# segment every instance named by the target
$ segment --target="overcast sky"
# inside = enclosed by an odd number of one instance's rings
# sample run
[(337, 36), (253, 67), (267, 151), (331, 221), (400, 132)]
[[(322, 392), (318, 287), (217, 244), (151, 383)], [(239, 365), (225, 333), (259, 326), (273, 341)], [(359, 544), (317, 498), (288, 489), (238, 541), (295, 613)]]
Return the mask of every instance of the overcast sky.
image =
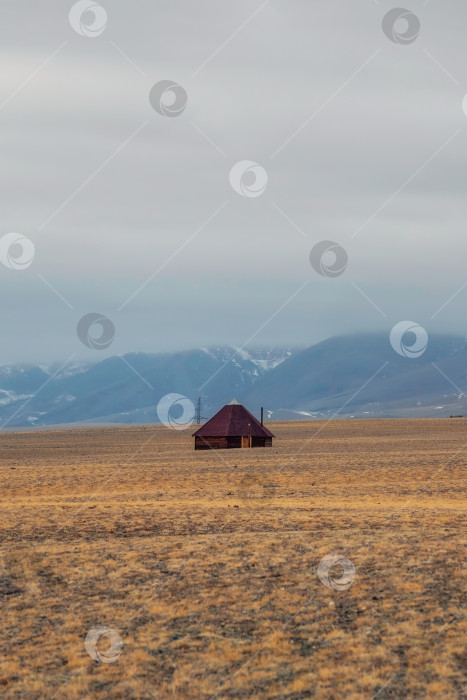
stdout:
[[(395, 5), (387, 0), (239, 0), (235, 2), (160, 0), (102, 0), (103, 12), (70, 15), (73, 2), (58, 0), (2, 0), (0, 88), (1, 207), (0, 250), (1, 326), (0, 363), (65, 359), (75, 353), (78, 359), (99, 360), (108, 355), (133, 351), (154, 352), (220, 344), (310, 345), (332, 335), (361, 330), (388, 330), (402, 320), (412, 320), (432, 331), (467, 332), (467, 280), (466, 181), (467, 119), (461, 106), (467, 89), (466, 4), (463, 0), (404, 0), (404, 7), (419, 18), (420, 32), (411, 16), (396, 23), (393, 42), (383, 32), (382, 19)], [(115, 340), (104, 350), (87, 349), (75, 333), (79, 319), (92, 311), (108, 317), (115, 326)], [(344, 272), (334, 277), (319, 274), (310, 264), (310, 250), (323, 239), (343, 246), (349, 258)], [(148, 98), (153, 85), (165, 80), (180, 84), (187, 97), (186, 108), (172, 118), (155, 111)], [(32, 241), (36, 252), (31, 264), (26, 244), (23, 269), (11, 269), (23, 248), (2, 237), (14, 231)], [(257, 162), (268, 176), (265, 190), (260, 168), (239, 180), (232, 168), (239, 161)], [(171, 107), (167, 92), (162, 104)], [(332, 253), (323, 262), (332, 266)]]

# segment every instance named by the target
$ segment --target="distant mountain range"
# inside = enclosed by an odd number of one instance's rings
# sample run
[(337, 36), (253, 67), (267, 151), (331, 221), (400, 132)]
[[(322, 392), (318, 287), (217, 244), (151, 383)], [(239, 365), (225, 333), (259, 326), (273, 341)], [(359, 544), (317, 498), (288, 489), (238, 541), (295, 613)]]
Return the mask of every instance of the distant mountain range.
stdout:
[(73, 363), (60, 370), (60, 364), (35, 366), (25, 365), (0, 367), (0, 428), (77, 423), (113, 423), (130, 424), (158, 422), (157, 404), (165, 394), (176, 393), (189, 397), (195, 404), (202, 397), (202, 415), (207, 417), (234, 397), (244, 396), (261, 377), (270, 372), (293, 353), (290, 349), (272, 349), (241, 351), (226, 347), (160, 354), (133, 353), (104, 360), (95, 364)]
[(416, 359), (399, 356), (392, 348), (386, 334), (360, 334), (352, 336), (332, 338), (293, 355), (265, 377), (261, 377), (244, 396), (245, 402), (255, 410), (260, 404), (272, 410), (273, 419), (298, 418), (328, 418), (336, 414), (343, 417), (431, 417), (457, 415), (467, 415), (467, 340), (463, 337), (447, 335), (431, 335), (427, 349), (422, 356)]
[(133, 353), (93, 363), (73, 363), (61, 368), (59, 364), (45, 366), (17, 365), (0, 367), (0, 429), (61, 424), (106, 423), (130, 424), (158, 422), (156, 406), (164, 394), (180, 393), (195, 403), (202, 397), (202, 417), (208, 419), (223, 405), (235, 397), (257, 415), (263, 405), (269, 420), (344, 417), (415, 417), (467, 415), (467, 340), (459, 336), (432, 335), (425, 353), (417, 359), (398, 356), (385, 334), (360, 334), (346, 337), (335, 337), (303, 350), (287, 348), (236, 350), (232, 347), (200, 349), (176, 353), (154, 354)]

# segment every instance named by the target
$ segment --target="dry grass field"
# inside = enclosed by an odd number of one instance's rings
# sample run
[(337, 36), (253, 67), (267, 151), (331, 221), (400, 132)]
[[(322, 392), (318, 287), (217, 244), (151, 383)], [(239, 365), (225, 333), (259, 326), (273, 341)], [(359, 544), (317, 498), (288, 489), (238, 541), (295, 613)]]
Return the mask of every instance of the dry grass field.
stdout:
[[(19, 698), (300, 698), (460, 698), (466, 690), (465, 545), (465, 467), (467, 459), (467, 419), (296, 422), (267, 424), (277, 436), (272, 449), (194, 452), (191, 434), (153, 426), (0, 434), (0, 620), (0, 697)], [(355, 565), (356, 575), (343, 590), (336, 589), (343, 567), (335, 566), (327, 588), (316, 574), (321, 559), (334, 552), (346, 557)], [(93, 660), (83, 645), (89, 631), (100, 624), (116, 631), (94, 645), (105, 661)]]

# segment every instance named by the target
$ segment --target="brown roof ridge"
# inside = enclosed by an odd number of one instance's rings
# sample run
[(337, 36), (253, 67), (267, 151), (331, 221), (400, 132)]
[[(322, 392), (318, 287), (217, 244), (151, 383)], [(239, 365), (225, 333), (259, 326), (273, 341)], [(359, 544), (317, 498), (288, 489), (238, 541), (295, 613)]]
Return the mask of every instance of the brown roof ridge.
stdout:
[(250, 424), (250, 432), (253, 437), (274, 437), (273, 433), (270, 431), (242, 405), (238, 404), (226, 404), (210, 419), (195, 432), (193, 436), (211, 437), (226, 436), (239, 437), (248, 435), (248, 424)]

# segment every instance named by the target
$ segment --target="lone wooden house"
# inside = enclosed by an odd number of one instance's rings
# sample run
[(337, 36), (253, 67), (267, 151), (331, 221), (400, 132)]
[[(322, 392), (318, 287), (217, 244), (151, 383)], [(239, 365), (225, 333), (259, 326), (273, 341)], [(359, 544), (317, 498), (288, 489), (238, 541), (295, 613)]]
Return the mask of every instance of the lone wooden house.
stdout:
[(265, 447), (271, 447), (274, 435), (243, 406), (234, 399), (231, 403), (226, 405), (215, 415), (194, 433), (195, 441), (195, 450), (206, 449), (219, 449)]

